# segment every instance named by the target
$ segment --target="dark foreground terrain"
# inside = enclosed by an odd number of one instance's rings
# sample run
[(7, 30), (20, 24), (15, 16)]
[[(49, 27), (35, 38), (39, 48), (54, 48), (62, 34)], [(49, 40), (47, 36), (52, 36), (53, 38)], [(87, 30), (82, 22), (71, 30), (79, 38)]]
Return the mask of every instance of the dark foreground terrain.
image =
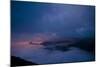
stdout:
[(34, 65), (38, 65), (38, 64), (27, 61), (18, 57), (12, 56), (11, 57), (11, 67), (21, 66)]

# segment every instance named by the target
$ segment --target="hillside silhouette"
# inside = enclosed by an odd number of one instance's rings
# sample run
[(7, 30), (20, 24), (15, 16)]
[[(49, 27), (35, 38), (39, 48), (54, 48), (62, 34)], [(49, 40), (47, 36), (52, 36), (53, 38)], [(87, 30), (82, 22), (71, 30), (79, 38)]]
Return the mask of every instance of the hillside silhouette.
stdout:
[(27, 61), (18, 57), (12, 56), (11, 57), (11, 67), (21, 66), (34, 65), (39, 65), (36, 63), (32, 63), (34, 62)]

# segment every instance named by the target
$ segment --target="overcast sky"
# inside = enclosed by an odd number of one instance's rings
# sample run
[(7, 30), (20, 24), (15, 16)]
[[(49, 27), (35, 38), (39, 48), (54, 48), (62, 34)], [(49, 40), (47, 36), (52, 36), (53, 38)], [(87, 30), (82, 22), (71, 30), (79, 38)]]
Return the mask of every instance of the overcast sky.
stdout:
[[(63, 62), (73, 61), (88, 60), (93, 59), (93, 57), (89, 54), (88, 53), (76, 48), (73, 48), (71, 51), (63, 53), (58, 51), (54, 51), (51, 55), (50, 57), (48, 54), (50, 54), (45, 52), (47, 52), (46, 50), (41, 48), (42, 46), (35, 46), (29, 45), (29, 42), (33, 40), (35, 41), (46, 40), (48, 39), (51, 40), (55, 38), (64, 37), (75, 38), (73, 37), (81, 38), (88, 37), (92, 37), (94, 36), (95, 28), (95, 8), (94, 6), (88, 6), (76, 5), (58, 4), (54, 4), (33, 2), (23, 2), (13, 1), (11, 4), (11, 31), (12, 41), (11, 39), (12, 44), (11, 47), (12, 51), (12, 55), (18, 56), (23, 58), (29, 60), (41, 63), (50, 63), (60, 62), (61, 59), (62, 61)], [(48, 58), (52, 58), (51, 59), (51, 60), (49, 59), (48, 62), (46, 62)], [(71, 59), (72, 57), (77, 58), (75, 59)], [(56, 60), (55, 57), (58, 56), (58, 57)], [(47, 58), (44, 57), (47, 55)], [(38, 50), (36, 48), (40, 48)], [(36, 51), (34, 51), (35, 49), (36, 49)], [(66, 60), (66, 59), (69, 60), (67, 61)], [(67, 56), (67, 58), (65, 57)], [(90, 59), (89, 58), (90, 56)]]

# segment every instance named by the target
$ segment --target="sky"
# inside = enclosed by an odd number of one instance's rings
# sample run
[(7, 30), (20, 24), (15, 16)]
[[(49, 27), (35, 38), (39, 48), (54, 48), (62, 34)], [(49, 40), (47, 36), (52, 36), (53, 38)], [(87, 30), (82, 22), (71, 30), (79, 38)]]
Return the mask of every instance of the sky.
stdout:
[(25, 33), (26, 34), (45, 33), (51, 33), (51, 32), (55, 33), (59, 35), (66, 36), (81, 36), (79, 37), (89, 36), (90, 34), (94, 34), (94, 20), (95, 22), (94, 15), (95, 17), (94, 12), (94, 7), (92, 6), (85, 6), (71, 5), (67, 5), (51, 4), (43, 3), (45, 4), (40, 3), (32, 2), (34, 3), (18, 2), (13, 2), (11, 8), (12, 6), (12, 8), (11, 12), (12, 10), (11, 17), (12, 15), (11, 23), (12, 29), (11, 31), (12, 33), (21, 34)]
[[(53, 4), (48, 3), (32, 2), (26, 2), (16, 1), (12, 1), (11, 4), (11, 44), (11, 55), (18, 56), (20, 57), (34, 62), (34, 61), (40, 63), (56, 63), (57, 60), (59, 63), (61, 58), (62, 62), (69, 62), (62, 59), (62, 58), (66, 56), (70, 57), (69, 61), (72, 61), (77, 60), (75, 59), (71, 59), (70, 55), (71, 56), (78, 59), (80, 57), (83, 59), (80, 60), (89, 60), (89, 56), (91, 60), (92, 59), (93, 59), (90, 54), (86, 53), (80, 49), (74, 48), (71, 51), (63, 53), (58, 51), (55, 51), (51, 54), (55, 56), (49, 56), (48, 53), (49, 52), (42, 48), (45, 46), (40, 45), (29, 45), (29, 42), (32, 41), (37, 43), (38, 44), (41, 42), (42, 42), (54, 39), (73, 38), (87, 38), (94, 37), (95, 27), (95, 7), (93, 6), (88, 6), (65, 4), (57, 4), (51, 3)], [(56, 53), (58, 57), (59, 56), (61, 57), (56, 59), (55, 60), (54, 62), (53, 58), (55, 58)], [(53, 59), (51, 61), (49, 58), (48, 62), (44, 62), (50, 57)], [(80, 54), (81, 54), (81, 57), (79, 54), (78, 57), (75, 57), (77, 52)], [(48, 55), (47, 58), (44, 58), (45, 55)], [(46, 51), (47, 53), (45, 53)], [(41, 58), (40, 56), (41, 54)], [(82, 58), (83, 56), (84, 58)], [(36, 58), (38, 59), (35, 59)]]

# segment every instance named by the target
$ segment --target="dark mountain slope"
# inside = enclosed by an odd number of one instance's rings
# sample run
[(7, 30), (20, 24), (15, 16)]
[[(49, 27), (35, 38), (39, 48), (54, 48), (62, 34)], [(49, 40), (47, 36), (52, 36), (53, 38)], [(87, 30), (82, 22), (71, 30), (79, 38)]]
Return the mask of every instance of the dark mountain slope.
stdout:
[(30, 62), (20, 58), (19, 57), (11, 56), (11, 67), (19, 66), (23, 66), (32, 65), (38, 65), (38, 64)]

